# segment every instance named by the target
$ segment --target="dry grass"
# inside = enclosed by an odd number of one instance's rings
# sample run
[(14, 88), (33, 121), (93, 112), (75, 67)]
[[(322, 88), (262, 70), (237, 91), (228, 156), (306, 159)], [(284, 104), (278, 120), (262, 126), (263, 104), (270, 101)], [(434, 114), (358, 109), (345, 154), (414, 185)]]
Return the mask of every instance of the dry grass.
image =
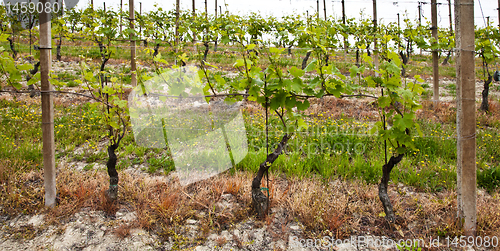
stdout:
[[(487, 112), (483, 112), (485, 111), (478, 110), (477, 115), (477, 121), (478, 125), (488, 127), (496, 127), (496, 128), (500, 127), (500, 103), (497, 101), (491, 101), (490, 99), (489, 104), (489, 111)], [(476, 106), (479, 107), (479, 104)]]
[(425, 120), (443, 124), (444, 123), (456, 123), (456, 106), (455, 102), (439, 102), (435, 107), (433, 101), (421, 101), (422, 109), (417, 112), (417, 118)]
[(132, 227), (132, 225), (128, 224), (123, 224), (113, 230), (113, 233), (120, 238), (123, 239), (129, 236), (130, 235), (130, 231)]
[[(456, 123), (456, 102), (441, 102), (436, 106), (434, 106), (433, 101), (422, 101), (422, 110), (419, 110), (417, 114), (417, 118), (422, 119), (436, 123), (447, 124), (452, 124)], [(497, 101), (489, 100), (489, 111), (487, 112), (482, 111), (479, 109), (480, 105), (478, 102), (476, 105), (477, 110), (476, 115), (477, 124), (481, 126), (492, 127), (500, 127), (500, 103)]]
[[(319, 179), (312, 178), (300, 180), (296, 179), (277, 182), (275, 191), (277, 198), (273, 206), (285, 208), (307, 228), (309, 235), (316, 236), (333, 235), (337, 238), (347, 238), (352, 235), (383, 235), (398, 239), (407, 238), (421, 238), (426, 239), (438, 236), (451, 236), (463, 234), (456, 225), (456, 193), (452, 191), (447, 191), (435, 194), (417, 193), (411, 188), (390, 186), (389, 194), (398, 218), (396, 224), (388, 224), (383, 217), (383, 210), (378, 197), (378, 189), (376, 185), (370, 185), (360, 182), (334, 180), (327, 183)], [(485, 236), (498, 236), (500, 232), (500, 201), (497, 195), (493, 197), (479, 189), (478, 202), (478, 234)]]
[(4, 185), (9, 182), (11, 171), (12, 173), (12, 164), (10, 160), (2, 160), (4, 159), (0, 160), (0, 184)]
[(23, 170), (25, 163), (21, 161), (0, 160), (0, 213), (4, 215), (8, 215), (12, 216), (20, 213), (31, 214), (35, 213), (43, 207), (44, 192), (42, 188), (43, 184), (43, 173), (34, 171), (27, 172), (15, 171), (16, 170)]
[[(200, 230), (206, 235), (212, 230), (216, 231), (228, 227), (232, 224), (253, 217), (250, 208), (250, 185), (253, 174), (238, 172), (233, 175), (225, 174), (184, 187), (163, 177), (134, 176), (121, 172), (118, 203), (109, 203), (104, 194), (108, 184), (107, 173), (103, 171), (81, 172), (58, 170), (57, 185), (59, 198), (58, 205), (53, 209), (43, 209), (43, 172), (37, 171), (10, 175), (7, 183), (3, 182), (1, 187), (2, 213), (14, 215), (20, 213), (34, 214), (40, 211), (46, 212), (46, 220), (50, 225), (64, 223), (66, 219), (83, 208), (104, 211), (112, 216), (120, 207), (137, 213), (136, 222), (118, 226), (113, 232), (122, 239), (128, 236), (132, 227), (140, 227), (154, 232), (164, 239), (173, 236), (179, 239), (182, 233), (179, 227), (188, 219), (193, 218), (200, 220)], [(397, 239), (408, 238), (425, 238), (440, 236), (450, 236), (462, 234), (456, 224), (456, 194), (452, 190), (434, 194), (426, 193), (416, 193), (412, 188), (391, 186), (389, 192), (398, 219), (396, 224), (388, 224), (381, 214), (383, 210), (377, 194), (377, 186), (354, 181), (331, 180), (327, 182), (318, 178), (298, 179), (300, 178), (270, 177), (269, 187), (273, 211), (260, 225), (270, 225), (276, 236), (286, 234), (288, 222), (299, 220), (305, 227), (307, 235), (315, 237), (329, 235), (339, 238), (347, 238), (354, 234), (382, 235)], [(492, 196), (480, 190), (478, 197), (478, 234), (485, 236), (500, 236), (500, 199), (498, 195)], [(235, 202), (234, 206), (228, 209), (220, 206), (221, 194), (232, 194)], [(5, 161), (0, 167), (6, 169)]]

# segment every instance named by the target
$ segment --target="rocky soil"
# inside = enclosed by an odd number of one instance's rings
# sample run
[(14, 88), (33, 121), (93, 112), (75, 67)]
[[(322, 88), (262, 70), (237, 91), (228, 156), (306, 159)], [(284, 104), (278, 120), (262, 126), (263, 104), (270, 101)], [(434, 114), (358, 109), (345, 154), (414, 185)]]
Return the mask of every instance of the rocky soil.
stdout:
[[(88, 251), (101, 250), (193, 250), (203, 251), (207, 250), (318, 250), (315, 245), (322, 250), (397, 250), (396, 245), (384, 237), (365, 236), (357, 242), (358, 236), (351, 236), (352, 242), (333, 244), (334, 238), (327, 237), (323, 243), (312, 244), (303, 239), (303, 226), (296, 222), (281, 226), (282, 230), (277, 228), (278, 224), (265, 225), (253, 218), (233, 225), (230, 229), (211, 233), (196, 245), (182, 245), (183, 241), (199, 239), (201, 234), (198, 230), (199, 221), (193, 219), (187, 220), (185, 225), (179, 230), (183, 235), (172, 238), (162, 244), (157, 235), (139, 228), (134, 228), (129, 224), (136, 219), (136, 213), (125, 210), (119, 210), (115, 216), (110, 216), (101, 211), (92, 211), (84, 208), (73, 216), (66, 222), (58, 226), (46, 225), (43, 214), (33, 215), (23, 215), (10, 219), (3, 217), (1, 221), (0, 238), (0, 250), (84, 250)], [(231, 195), (225, 195), (224, 203), (231, 207)]]

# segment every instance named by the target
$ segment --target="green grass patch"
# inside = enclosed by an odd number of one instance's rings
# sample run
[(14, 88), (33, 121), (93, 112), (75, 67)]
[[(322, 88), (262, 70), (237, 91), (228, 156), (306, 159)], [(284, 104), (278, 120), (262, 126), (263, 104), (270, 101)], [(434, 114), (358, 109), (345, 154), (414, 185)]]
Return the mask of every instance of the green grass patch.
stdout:
[[(373, 185), (380, 181), (382, 167), (385, 162), (384, 144), (368, 132), (374, 122), (345, 118), (335, 119), (322, 114), (310, 114), (307, 120), (309, 128), (304, 131), (294, 133), (284, 152), (273, 165), (271, 171), (277, 174), (283, 173), (298, 177), (319, 176), (327, 180), (334, 178), (362, 180)], [(402, 183), (416, 188), (422, 191), (439, 191), (445, 189), (454, 189), (456, 182), (456, 129), (454, 124), (442, 124), (426, 121), (419, 121), (424, 136), (413, 139), (416, 149), (408, 153), (391, 173), (392, 183)], [(72, 161), (84, 161), (88, 163), (84, 170), (90, 170), (97, 163), (105, 163), (107, 156), (106, 148), (98, 149), (107, 132), (101, 122), (100, 111), (86, 104), (76, 106), (56, 107), (55, 130), (57, 158), (69, 157)], [(24, 169), (38, 168), (42, 165), (41, 120), (40, 104), (0, 100), (0, 158), (13, 161), (21, 161)], [(263, 114), (244, 112), (244, 116), (248, 141), (248, 155), (235, 167), (240, 170), (257, 171), (259, 166), (264, 160), (267, 152), (266, 142), (271, 153), (285, 133), (276, 116), (270, 116), (269, 141), (265, 137), (265, 119)], [(500, 184), (500, 147), (500, 133), (494, 128), (483, 128), (478, 126), (477, 143), (478, 186), (494, 191)], [(133, 135), (130, 131), (122, 141), (118, 151), (118, 169), (128, 168), (134, 165), (146, 164), (146, 171), (150, 173), (168, 173), (176, 168), (168, 149), (153, 149), (136, 145)], [(76, 148), (84, 150), (79, 154), (73, 153)]]

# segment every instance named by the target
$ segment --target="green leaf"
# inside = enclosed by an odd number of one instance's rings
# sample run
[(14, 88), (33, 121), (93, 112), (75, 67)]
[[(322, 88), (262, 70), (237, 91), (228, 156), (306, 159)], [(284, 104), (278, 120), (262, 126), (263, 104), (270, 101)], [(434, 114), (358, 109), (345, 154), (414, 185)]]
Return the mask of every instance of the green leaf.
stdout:
[(298, 130), (299, 131), (301, 131), (303, 129), (307, 130), (309, 126), (308, 125), (302, 118), (301, 118), (297, 120)]
[(419, 75), (414, 75), (414, 77), (417, 81), (422, 83), (423, 82), (425, 81), (420, 77), (422, 76)]
[(399, 75), (401, 71), (401, 70), (397, 64), (393, 61), (392, 60), (389, 64), (388, 62), (387, 71), (390, 74), (396, 75), (400, 76)]
[(380, 108), (384, 108), (389, 106), (391, 103), (391, 99), (389, 97), (385, 96), (382, 96), (378, 98), (378, 103)]
[(219, 75), (214, 75), (214, 79), (216, 80), (219, 85), (225, 85), (226, 83), (225, 79), (223, 78)]
[(356, 76), (359, 72), (359, 68), (354, 65), (349, 69), (350, 73), (350, 77), (352, 78), (356, 77)]
[(205, 66), (209, 66), (213, 68), (218, 69), (218, 67), (209, 63), (205, 61), (204, 64)]
[(230, 41), (229, 37), (226, 35), (227, 36), (222, 36), (221, 41), (223, 44), (228, 44)]
[(122, 109), (127, 107), (127, 101), (125, 100), (118, 100), (114, 102), (116, 103), (115, 104), (120, 108), (122, 108)]
[(121, 127), (114, 121), (109, 121), (109, 125), (115, 129), (119, 129)]
[(297, 93), (299, 93), (303, 90), (302, 89), (303, 84), (301, 79), (299, 78), (294, 78), (291, 84), (291, 90)]
[(84, 78), (88, 81), (90, 82), (94, 82), (96, 81), (96, 77), (95, 79), (93, 72), (87, 72), (84, 74)]
[(309, 85), (313, 88), (315, 88), (321, 85), (321, 81), (322, 82), (319, 76), (317, 76), (313, 79), (312, 79)]
[(315, 59), (311, 61), (304, 70), (305, 72), (309, 72), (314, 70), (316, 67), (317, 60)]
[(341, 80), (335, 79), (329, 79), (326, 84), (327, 91), (338, 98), (339, 98), (344, 90), (344, 84)]
[(240, 67), (245, 65), (244, 62), (244, 60), (242, 59), (238, 59), (233, 65), (233, 67)]
[(253, 80), (252, 78), (252, 83), (254, 86), (258, 86), (258, 87), (262, 88), (266, 85), (265, 84), (262, 80), (258, 78), (254, 78)]
[(287, 97), (285, 102), (285, 106), (287, 109), (291, 109), (296, 106), (297, 100), (293, 97)]
[(252, 50), (257, 46), (254, 44), (249, 44), (246, 46), (246, 50)]
[(20, 90), (22, 88), (22, 84), (21, 84), (18, 82), (12, 82), (12, 87), (13, 87), (18, 90)]
[(259, 92), (261, 88), (257, 87), (259, 86), (254, 85), (249, 89), (248, 93), (250, 96), (254, 96), (255, 97), (259, 96)]
[(307, 99), (302, 102), (298, 101), (296, 102), (296, 106), (298, 110), (303, 111), (310, 107), (310, 104), (308, 100)]
[(20, 64), (22, 65), (18, 65), (18, 69), (21, 71), (29, 70), (33, 69), (33, 66), (29, 64)]
[(304, 75), (305, 71), (297, 68), (297, 67), (294, 66), (289, 69), (289, 73), (293, 76), (297, 78), (302, 77)]
[(377, 83), (373, 80), (372, 76), (368, 76), (363, 80), (365, 80), (368, 86), (368, 87), (372, 87), (372, 88), (376, 87)]
[(242, 90), (248, 87), (248, 81), (245, 77), (245, 79), (241, 79), (239, 82), (238, 88), (241, 90)]
[(280, 107), (285, 105), (286, 97), (286, 93), (284, 92), (278, 92), (280, 93), (275, 94), (273, 98), (270, 101), (270, 108), (273, 110), (275, 110), (279, 108)]
[(228, 96), (228, 97), (225, 98), (224, 101), (227, 105), (231, 105), (237, 102), (237, 99), (233, 97)]
[(2, 42), (7, 41), (7, 40), (10, 35), (8, 34), (0, 34), (0, 42)]

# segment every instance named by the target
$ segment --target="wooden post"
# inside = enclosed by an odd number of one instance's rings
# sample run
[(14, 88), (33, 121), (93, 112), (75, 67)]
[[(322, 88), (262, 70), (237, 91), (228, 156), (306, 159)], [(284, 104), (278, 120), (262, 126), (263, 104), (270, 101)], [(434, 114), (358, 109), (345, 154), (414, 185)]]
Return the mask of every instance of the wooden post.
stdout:
[[(346, 21), (345, 8), (345, 0), (341, 0), (342, 8), (342, 22), (344, 26), (346, 25)], [(348, 56), (347, 55), (348, 48), (347, 47), (347, 37), (344, 36), (344, 55), (345, 53), (344, 57)]]
[(487, 21), (487, 27), (489, 27), (490, 21), (490, 16), (488, 16), (486, 17)]
[[(450, 36), (451, 38), (455, 37), (453, 35), (454, 33), (453, 28), (452, 17), (452, 13), (451, 0), (448, 0), (449, 15), (450, 31)], [(454, 52), (452, 50), (450, 53), (450, 57), (453, 56)]]
[(397, 19), (398, 27), (398, 31), (400, 28), (400, 15), (401, 14), (397, 13)]
[[(420, 28), (421, 24), (422, 10), (422, 2), (418, 2), (418, 25)], [(420, 48), (419, 54), (422, 55), (422, 49)]]
[(320, 13), (319, 15), (320, 7), (319, 0), (317, 0), (317, 18), (319, 21)]
[(345, 0), (341, 0), (342, 8), (342, 21), (344, 25), (346, 24), (346, 20), (345, 9)]
[[(378, 39), (374, 38), (374, 43), (373, 58), (375, 70), (378, 70), (379, 66), (378, 56), (378, 49), (377, 40)], [(374, 32), (374, 36), (376, 35), (377, 31), (377, 15), (376, 0), (373, 0), (373, 20)], [(379, 75), (376, 71), (374, 75), (378, 77)]]
[[(53, 94), (49, 92), (53, 89), (49, 81), (49, 73), (51, 69), (51, 12), (45, 12), (45, 8), (43, 8), (42, 12), (39, 13), (40, 26), (39, 30), (40, 58), (41, 86), (42, 118), (43, 153), (44, 175), (45, 197), (45, 206), (53, 207), (56, 203), (56, 180), (55, 157), (54, 126)], [(41, 0), (40, 2), (44, 5), (50, 0)]]
[[(195, 0), (192, 0), (192, 12), (193, 20), (196, 16), (196, 11), (195, 4)], [(195, 31), (193, 31), (193, 44), (195, 52), (197, 52), (196, 41), (196, 37), (197, 35)]]
[(120, 35), (122, 32), (122, 12), (123, 4), (123, 0), (120, 0), (120, 20), (119, 18), (120, 26)]
[(178, 48), (179, 44), (179, 20), (180, 4), (180, 0), (176, 0), (176, 12), (175, 29), (175, 52), (177, 53)]
[(449, 16), (450, 30), (450, 34), (453, 34), (452, 16), (452, 13), (451, 0), (448, 0)]
[(497, 7), (498, 15), (497, 13), (498, 17), (499, 24), (498, 25), (500, 29), (500, 0), (498, 0), (498, 9)]
[(499, 26), (500, 29), (500, 0), (498, 0), (498, 9), (497, 7), (498, 12)]
[[(214, 52), (217, 52), (218, 44), (218, 40), (216, 36), (214, 44)], [(215, 0), (215, 19), (217, 19), (217, 0)]]
[(325, 22), (327, 20), (326, 5), (326, 0), (323, 0), (324, 10), (324, 14)]
[[(131, 32), (130, 36), (130, 40), (131, 40), (130, 44), (131, 48), (131, 73), (132, 71), (131, 78), (131, 85), (135, 87), (137, 85), (136, 68), (136, 49), (135, 34)], [(134, 23), (135, 19), (134, 0), (129, 0), (129, 13), (130, 25), (130, 29), (133, 30), (135, 29), (135, 25)]]
[(421, 11), (422, 9), (421, 2), (418, 2), (418, 18), (419, 26), (421, 26), (421, 18), (422, 14)]
[(205, 0), (204, 4), (205, 2), (205, 16), (207, 20), (208, 18), (208, 9), (207, 5), (208, 7), (207, 1), (209, 0)]
[(94, 6), (93, 0), (91, 0), (91, 7), (93, 10), (93, 4)]
[(457, 207), (458, 224), (463, 228), (465, 236), (476, 236), (476, 231), (477, 214), (476, 203), (476, 125), (475, 82), (475, 67), (474, 56), (475, 46), (474, 41), (475, 37), (474, 30), (474, 0), (455, 0), (455, 16), (457, 55), (456, 65), (457, 77), (457, 185)]
[[(432, 52), (433, 66), (433, 97), (434, 105), (437, 105), (439, 101), (439, 71), (438, 52), (435, 48)], [(432, 28), (431, 26), (432, 33), (432, 37), (437, 41), (432, 44), (437, 44), (438, 38), (437, 16), (437, 4), (436, 0), (431, 0), (431, 16)]]
[[(29, 11), (29, 25), (28, 23), (29, 27), (29, 54), (32, 55), (32, 29), (33, 24), (31, 24), (35, 21), (32, 21), (31, 11), (30, 13)], [(28, 1), (28, 6), (30, 6), (31, 2), (31, 0)]]
[[(142, 38), (142, 26), (141, 24), (139, 28), (140, 30), (138, 38), (141, 40)], [(142, 2), (140, 2), (140, 9), (139, 13), (142, 19)]]

